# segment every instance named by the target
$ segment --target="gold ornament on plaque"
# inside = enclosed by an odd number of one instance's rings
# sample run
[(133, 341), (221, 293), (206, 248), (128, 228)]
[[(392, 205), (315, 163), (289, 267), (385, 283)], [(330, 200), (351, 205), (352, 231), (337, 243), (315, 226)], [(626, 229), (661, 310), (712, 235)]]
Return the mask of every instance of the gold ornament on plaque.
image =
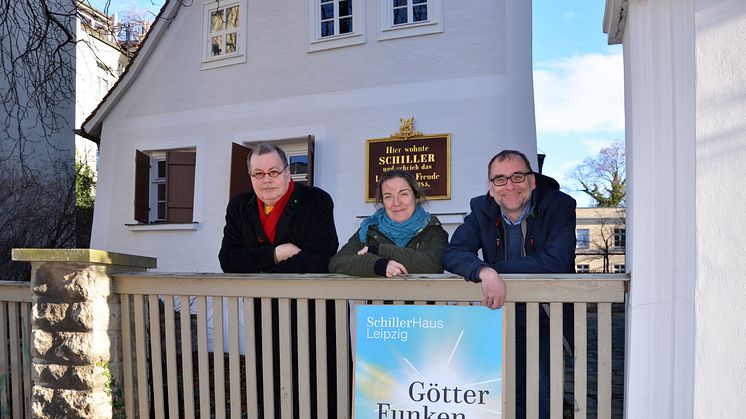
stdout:
[(406, 119), (400, 117), (400, 122), (401, 124), (399, 132), (390, 135), (390, 139), (401, 139), (405, 140), (409, 139), (413, 137), (423, 136), (423, 133), (415, 130), (413, 126), (414, 122), (414, 116)]

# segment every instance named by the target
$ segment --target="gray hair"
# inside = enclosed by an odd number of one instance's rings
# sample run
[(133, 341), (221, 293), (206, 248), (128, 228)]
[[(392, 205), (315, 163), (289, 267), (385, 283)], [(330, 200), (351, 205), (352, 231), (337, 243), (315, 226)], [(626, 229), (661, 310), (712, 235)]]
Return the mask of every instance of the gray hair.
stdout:
[(288, 166), (288, 162), (287, 157), (284, 151), (277, 145), (273, 143), (268, 142), (264, 142), (256, 145), (252, 147), (247, 157), (247, 167), (250, 173), (251, 171), (251, 165), (250, 160), (253, 155), (263, 155), (273, 153), (277, 153), (280, 159), (283, 166), (283, 169)]

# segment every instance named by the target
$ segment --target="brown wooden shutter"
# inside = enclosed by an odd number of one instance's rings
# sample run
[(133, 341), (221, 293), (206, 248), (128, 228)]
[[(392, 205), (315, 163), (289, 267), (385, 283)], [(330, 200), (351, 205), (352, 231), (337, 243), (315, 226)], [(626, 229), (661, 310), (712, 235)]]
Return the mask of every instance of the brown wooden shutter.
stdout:
[(141, 223), (149, 223), (149, 202), (150, 180), (150, 156), (138, 150), (136, 150), (136, 157), (135, 161), (136, 165), (135, 176), (134, 216), (135, 220)]
[(308, 173), (308, 179), (307, 183), (309, 187), (314, 185), (313, 178), (314, 157), (315, 139), (314, 135), (308, 135), (308, 149), (307, 147), (308, 153), (308, 169), (307, 167)]
[(166, 218), (167, 222), (183, 223), (189, 223), (193, 222), (194, 189), (195, 171), (196, 153), (189, 151), (168, 151), (166, 155)]
[(248, 171), (247, 162), (247, 158), (251, 150), (250, 148), (232, 142), (231, 164), (230, 173), (229, 200), (240, 193), (253, 190), (252, 189), (251, 179)]

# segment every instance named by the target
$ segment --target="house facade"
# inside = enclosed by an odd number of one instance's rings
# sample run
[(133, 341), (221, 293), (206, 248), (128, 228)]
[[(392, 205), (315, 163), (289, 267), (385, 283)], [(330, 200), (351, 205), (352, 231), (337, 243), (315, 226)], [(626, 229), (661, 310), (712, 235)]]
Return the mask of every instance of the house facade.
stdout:
[(625, 208), (596, 208), (576, 208), (576, 243), (575, 272), (580, 273), (626, 273), (626, 268), (625, 258), (626, 242)]
[(447, 162), (449, 194), (430, 201), (429, 208), (452, 232), (469, 210), (469, 198), (487, 192), (486, 166), (490, 157), (503, 148), (520, 149), (535, 160), (536, 148), (531, 61), (531, 3), (517, 0), (478, 0), (468, 6), (440, 0), (415, 1), (305, 0), (254, 3), (245, 1), (166, 3), (133, 62), (111, 92), (82, 126), (87, 135), (100, 138), (100, 168), (91, 247), (157, 257), (160, 271), (219, 271), (218, 257), (226, 205), (232, 193), (247, 187), (245, 148), (262, 141), (276, 141), (287, 151), (296, 180), (309, 182), (331, 193), (335, 203), (335, 220), (341, 243), (357, 229), (360, 218), (373, 213), (373, 205), (366, 200), (367, 140), (386, 138), (402, 129), (402, 121), (414, 117), (411, 128), (426, 137), (431, 134), (450, 139)]

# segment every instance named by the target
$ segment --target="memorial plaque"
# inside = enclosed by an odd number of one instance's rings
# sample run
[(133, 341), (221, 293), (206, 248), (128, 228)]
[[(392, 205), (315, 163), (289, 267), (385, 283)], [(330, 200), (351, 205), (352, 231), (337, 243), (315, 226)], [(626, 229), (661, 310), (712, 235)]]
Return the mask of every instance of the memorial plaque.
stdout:
[[(374, 202), (377, 183), (384, 172), (396, 169), (406, 170), (413, 173), (429, 200), (447, 199), (451, 198), (450, 181), (450, 134), (439, 134), (427, 135), (411, 130), (412, 119), (402, 121), (402, 130), (388, 138), (366, 140), (366, 187), (365, 198), (366, 202)], [(404, 127), (408, 123), (409, 129)]]

